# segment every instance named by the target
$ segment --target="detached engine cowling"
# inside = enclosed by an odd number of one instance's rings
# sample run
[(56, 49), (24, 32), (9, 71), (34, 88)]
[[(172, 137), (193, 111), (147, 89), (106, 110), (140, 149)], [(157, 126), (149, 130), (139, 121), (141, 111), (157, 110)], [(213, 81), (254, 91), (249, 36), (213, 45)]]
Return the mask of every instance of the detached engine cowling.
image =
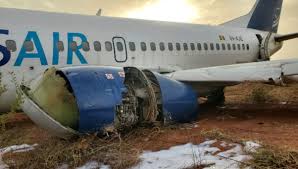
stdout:
[(123, 69), (110, 67), (73, 67), (69, 68), (58, 69), (52, 68), (48, 70), (25, 91), (25, 99), (22, 107), (24, 111), (34, 122), (58, 136), (66, 138), (74, 134), (89, 133), (97, 132), (101, 133), (113, 131), (121, 131), (129, 129), (140, 123), (153, 123), (158, 121), (165, 122), (188, 122), (194, 120), (197, 116), (197, 110), (198, 106), (197, 99), (197, 94), (188, 86), (184, 84), (148, 70), (141, 70), (132, 67), (128, 67)]

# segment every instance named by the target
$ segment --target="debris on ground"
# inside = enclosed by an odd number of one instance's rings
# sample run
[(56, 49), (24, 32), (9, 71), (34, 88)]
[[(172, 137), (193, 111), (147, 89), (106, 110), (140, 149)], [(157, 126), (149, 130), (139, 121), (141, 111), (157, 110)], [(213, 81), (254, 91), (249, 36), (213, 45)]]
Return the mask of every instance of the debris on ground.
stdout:
[(0, 148), (0, 169), (4, 169), (9, 168), (9, 166), (5, 164), (2, 160), (3, 155), (9, 153), (19, 153), (26, 152), (34, 150), (34, 146), (35, 147), (38, 145), (36, 144), (32, 145), (24, 144), (22, 145), (15, 145), (3, 148)]
[[(144, 152), (141, 156), (141, 163), (132, 169), (139, 169), (137, 168), (147, 169), (156, 168), (173, 169), (177, 169), (193, 167), (199, 167), (208, 169), (209, 168), (223, 169), (228, 168), (239, 168), (247, 161), (252, 159), (252, 156), (249, 155), (244, 151), (245, 147), (239, 144), (231, 143), (221, 142), (221, 145), (225, 147), (230, 146), (226, 150), (222, 151), (217, 147), (212, 146), (214, 143), (219, 142), (216, 140), (208, 140), (198, 145), (191, 144), (191, 143), (183, 145), (172, 147), (169, 149), (156, 152)], [(247, 142), (246, 145), (252, 145), (260, 147), (260, 145), (256, 143), (251, 142)]]

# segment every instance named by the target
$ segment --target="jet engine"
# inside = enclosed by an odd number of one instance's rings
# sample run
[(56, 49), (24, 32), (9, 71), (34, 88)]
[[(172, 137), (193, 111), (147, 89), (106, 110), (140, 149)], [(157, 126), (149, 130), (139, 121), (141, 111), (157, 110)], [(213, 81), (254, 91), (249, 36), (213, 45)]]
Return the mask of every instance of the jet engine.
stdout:
[(53, 68), (48, 69), (42, 76), (38, 78), (28, 87), (23, 86), (24, 100), (22, 107), (24, 111), (35, 123), (51, 132), (53, 134), (63, 138), (67, 138), (77, 134), (92, 133), (100, 133), (129, 130), (139, 124), (146, 123), (153, 123), (157, 122), (168, 123), (174, 122), (178, 123), (189, 122), (195, 119), (198, 111), (197, 94), (192, 88), (184, 84), (149, 70), (142, 70), (132, 67), (119, 68), (111, 67), (72, 67), (59, 69)]

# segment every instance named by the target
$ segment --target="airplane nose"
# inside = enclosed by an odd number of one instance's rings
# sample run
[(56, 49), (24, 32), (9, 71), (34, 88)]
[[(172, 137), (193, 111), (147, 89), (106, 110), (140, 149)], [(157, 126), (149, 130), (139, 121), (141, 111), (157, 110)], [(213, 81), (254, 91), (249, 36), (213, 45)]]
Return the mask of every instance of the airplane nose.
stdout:
[(131, 128), (140, 123), (150, 123), (158, 121), (163, 122), (188, 122), (195, 119), (197, 115), (197, 94), (188, 86), (184, 84), (148, 70), (141, 70), (131, 67), (125, 68), (103, 67), (89, 67), (73, 67), (58, 69), (50, 68), (28, 88), (23, 87), (24, 97), (23, 110), (35, 123), (51, 132), (53, 134), (63, 138), (68, 138), (74, 135), (88, 133), (103, 133), (113, 131), (124, 131)]

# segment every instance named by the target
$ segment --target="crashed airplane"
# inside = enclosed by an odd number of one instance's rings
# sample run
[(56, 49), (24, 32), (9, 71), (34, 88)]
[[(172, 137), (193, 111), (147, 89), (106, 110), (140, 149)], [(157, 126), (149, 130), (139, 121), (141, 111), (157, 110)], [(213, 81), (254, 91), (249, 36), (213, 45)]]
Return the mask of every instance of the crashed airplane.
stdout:
[(0, 111), (5, 112), (22, 96), (21, 108), (35, 123), (60, 137), (67, 138), (71, 136), (87, 133), (100, 133), (130, 129), (140, 123), (155, 123), (190, 122), (198, 116), (198, 96), (206, 97), (211, 100), (222, 101), (224, 97), (223, 88), (232, 85), (249, 80), (266, 82), (271, 81), (276, 82), (280, 81), (285, 77), (293, 77), (298, 74), (298, 59), (270, 61), (270, 57), (282, 48), (284, 41), (297, 38), (298, 33), (283, 35), (277, 33), (283, 0), (257, 0), (252, 10), (246, 15), (217, 26), (177, 23), (96, 16), (89, 16), (53, 13), (0, 8), (0, 14), (5, 17), (0, 17), (0, 51), (2, 55), (0, 59)]

